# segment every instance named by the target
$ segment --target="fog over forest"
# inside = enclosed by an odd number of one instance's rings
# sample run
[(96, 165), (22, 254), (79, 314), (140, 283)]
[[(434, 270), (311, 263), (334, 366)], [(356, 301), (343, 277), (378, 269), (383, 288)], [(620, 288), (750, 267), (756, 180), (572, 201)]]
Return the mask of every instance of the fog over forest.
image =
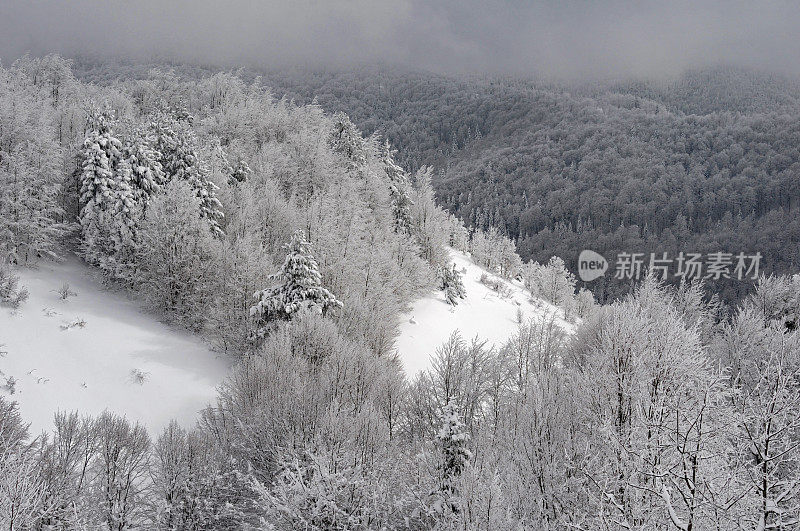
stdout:
[(340, 67), (373, 62), (408, 65), (439, 72), (488, 72), (568, 79), (675, 76), (688, 68), (727, 65), (773, 70), (794, 75), (800, 73), (800, 45), (796, 26), (800, 5), (791, 1), (752, 2), (746, 0), (610, 1), (606, 2), (483, 0), (380, 0), (282, 1), (144, 0), (138, 2), (83, 0), (64, 2), (55, 0), (7, 1), (0, 4), (0, 56), (6, 64), (24, 52), (148, 59), (159, 58), (221, 65), (271, 67), (293, 65)]

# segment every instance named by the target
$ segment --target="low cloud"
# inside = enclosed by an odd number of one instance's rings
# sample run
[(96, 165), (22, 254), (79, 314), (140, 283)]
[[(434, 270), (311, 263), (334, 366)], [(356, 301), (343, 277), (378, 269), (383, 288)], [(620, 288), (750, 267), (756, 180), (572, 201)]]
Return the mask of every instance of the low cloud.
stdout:
[(800, 75), (800, 3), (784, 1), (699, 0), (670, 2), (473, 0), (297, 0), (282, 2), (267, 0), (105, 0), (7, 0), (0, 3), (0, 57), (6, 64), (24, 53), (41, 54), (51, 52), (107, 58), (118, 56), (136, 59), (170, 59), (223, 65), (272, 66), (343, 66), (373, 62), (394, 63), (443, 72), (490, 72), (564, 78), (659, 77), (675, 75), (686, 69), (723, 64), (757, 68)]

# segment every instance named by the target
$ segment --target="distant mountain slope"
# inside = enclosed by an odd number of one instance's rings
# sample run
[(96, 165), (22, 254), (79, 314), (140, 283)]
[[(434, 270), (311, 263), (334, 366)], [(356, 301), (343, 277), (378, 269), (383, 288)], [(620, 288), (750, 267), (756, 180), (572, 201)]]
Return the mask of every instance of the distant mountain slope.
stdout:
[[(217, 386), (228, 373), (228, 366), (196, 338), (172, 329), (139, 310), (136, 304), (118, 293), (106, 291), (96, 279), (97, 272), (73, 258), (63, 263), (41, 263), (38, 269), (20, 269), (21, 283), (29, 289), (30, 297), (16, 312), (0, 307), (0, 343), (5, 354), (0, 360), (0, 385), (10, 378), (17, 380), (13, 396), (5, 389), (0, 390), (3, 396), (16, 401), (33, 434), (52, 429), (53, 416), (56, 411), (77, 411), (82, 415), (95, 415), (107, 409), (146, 426), (151, 434), (156, 434), (174, 418), (187, 427), (193, 426), (200, 410), (215, 399)], [(56, 292), (66, 281), (75, 295), (63, 301)], [(140, 382), (132, 371), (140, 371)]]
[[(792, 273), (800, 270), (800, 223), (800, 188), (794, 186), (800, 176), (800, 88), (796, 80), (749, 70), (720, 68), (691, 72), (672, 82), (626, 82), (564, 86), (509, 79), (454, 79), (417, 72), (394, 72), (378, 69), (336, 73), (271, 73), (264, 79), (277, 93), (303, 99), (314, 97), (324, 109), (347, 112), (367, 132), (377, 131), (401, 148), (404, 162), (411, 167), (433, 163), (437, 171), (434, 184), (440, 202), (470, 225), (483, 228), (496, 225), (517, 241), (521, 257), (545, 262), (552, 255), (562, 256), (574, 273), (578, 252), (589, 247), (613, 260), (619, 252), (668, 253), (760, 252), (764, 256), (761, 273)], [(711, 286), (725, 301), (736, 302), (752, 290), (752, 282), (721, 282)], [(630, 283), (605, 279), (590, 286), (602, 302), (627, 293)]]

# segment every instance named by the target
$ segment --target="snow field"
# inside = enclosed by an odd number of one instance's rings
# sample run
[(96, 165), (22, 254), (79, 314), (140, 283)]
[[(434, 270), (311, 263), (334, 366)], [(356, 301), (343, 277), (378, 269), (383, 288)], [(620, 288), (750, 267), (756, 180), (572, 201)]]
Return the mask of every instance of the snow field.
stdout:
[[(42, 263), (35, 269), (17, 269), (22, 285), (28, 288), (31, 297), (16, 310), (0, 306), (0, 379), (0, 395), (18, 402), (23, 419), (31, 424), (31, 435), (53, 428), (53, 416), (56, 411), (77, 411), (81, 414), (97, 415), (105, 410), (126, 416), (132, 422), (139, 421), (154, 436), (174, 418), (186, 428), (193, 425), (200, 410), (215, 399), (217, 386), (229, 371), (228, 364), (199, 340), (159, 322), (122, 294), (104, 289), (95, 271), (75, 257), (61, 263)], [(66, 281), (74, 295), (63, 300), (58, 292)], [(16, 381), (13, 395), (6, 384), (9, 377)]]
[[(530, 293), (519, 283), (506, 281), (488, 273), (472, 262), (466, 254), (450, 249), (451, 260), (462, 273), (462, 280), (467, 293), (466, 299), (459, 300), (458, 306), (447, 305), (443, 291), (436, 290), (415, 302), (410, 311), (403, 314), (400, 324), (400, 334), (396, 343), (396, 348), (407, 375), (412, 377), (429, 367), (431, 358), (439, 346), (446, 341), (454, 331), (459, 331), (466, 341), (477, 336), (498, 347), (515, 333), (519, 325), (517, 311), (521, 311), (523, 320), (534, 318), (553, 319), (567, 331), (572, 331), (575, 327), (563, 319), (563, 310), (539, 299), (532, 300)], [(508, 297), (502, 295), (480, 282), (480, 277), (485, 273), (508, 288)]]

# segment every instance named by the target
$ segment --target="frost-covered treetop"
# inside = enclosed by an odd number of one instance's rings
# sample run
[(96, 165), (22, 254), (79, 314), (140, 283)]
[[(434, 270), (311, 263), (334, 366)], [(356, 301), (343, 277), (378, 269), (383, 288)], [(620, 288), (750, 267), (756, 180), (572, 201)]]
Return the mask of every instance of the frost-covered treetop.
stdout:
[(322, 278), (316, 261), (310, 250), (310, 244), (305, 238), (302, 231), (296, 231), (287, 247), (287, 254), (280, 271), (270, 277), (278, 284), (254, 295), (258, 302), (250, 310), (251, 315), (258, 316), (264, 321), (269, 322), (277, 319), (288, 320), (298, 311), (307, 310), (324, 314), (330, 307), (341, 307), (342, 303), (327, 289), (322, 286)]

